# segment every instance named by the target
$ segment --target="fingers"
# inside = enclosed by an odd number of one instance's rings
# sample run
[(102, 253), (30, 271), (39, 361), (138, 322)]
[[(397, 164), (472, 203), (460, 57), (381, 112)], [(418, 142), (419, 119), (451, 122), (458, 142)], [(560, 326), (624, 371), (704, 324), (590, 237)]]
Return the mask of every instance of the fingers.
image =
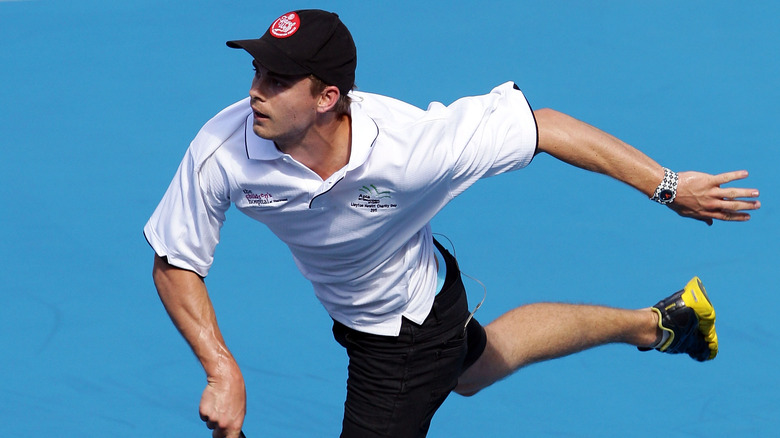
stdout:
[[(738, 198), (759, 198), (759, 192), (757, 189), (749, 188), (737, 188), (731, 187), (721, 188), (720, 186), (734, 181), (743, 179), (748, 176), (748, 172), (744, 170), (721, 173), (713, 176), (717, 186), (720, 190), (717, 197), (728, 200), (734, 200)], [(750, 207), (744, 209), (755, 209), (758, 207)], [(739, 208), (735, 210), (740, 210), (744, 208)]]
[(223, 433), (222, 431), (214, 430), (212, 434), (212, 438), (245, 438), (245, 435), (240, 431), (235, 431), (228, 433)]
[(214, 429), (212, 433), (212, 438), (239, 438), (243, 437), (243, 435), (240, 431), (238, 432), (230, 433), (223, 431), (225, 430), (218, 429)]
[(753, 210), (759, 208), (758, 202), (738, 201), (732, 201), (721, 206), (725, 208), (715, 208), (698, 212), (694, 212), (683, 209), (676, 209), (680, 215), (693, 218), (704, 222), (709, 225), (713, 225), (713, 220), (736, 222), (741, 222), (750, 221), (751, 215), (744, 210)]
[[(750, 220), (750, 215), (745, 211), (757, 210), (762, 206), (759, 200), (748, 200), (744, 198), (758, 198), (760, 192), (756, 189), (726, 187), (728, 188), (719, 188), (718, 196), (721, 200), (712, 212), (710, 216), (714, 219), (725, 221), (736, 221), (741, 222)], [(719, 182), (719, 185), (746, 178), (748, 176), (748, 172), (744, 170), (721, 173), (714, 178)]]
[(715, 177), (718, 181), (718, 184), (724, 184), (743, 179), (747, 178), (749, 174), (746, 170), (739, 170), (737, 171), (733, 171), (715, 175)]
[(720, 194), (720, 198), (728, 200), (735, 200), (738, 198), (757, 198), (759, 195), (759, 191), (755, 189), (735, 188), (721, 188), (719, 194)]
[(206, 415), (202, 413), (200, 413), (200, 419), (204, 422), (205, 422), (208, 429), (214, 431), (213, 435), (214, 437), (221, 436), (216, 434), (219, 429), (219, 426), (217, 422), (213, 421), (211, 421), (209, 417)]
[(750, 215), (746, 211), (758, 210), (762, 206), (759, 200), (747, 200), (742, 198), (754, 198), (758, 196), (758, 191), (753, 189), (723, 189), (722, 197), (714, 206), (711, 217), (725, 221), (746, 221), (750, 219)]
[(200, 415), (201, 420), (205, 422), (208, 429), (212, 431), (212, 438), (246, 438), (240, 428), (238, 429), (231, 429), (228, 427), (222, 427), (215, 421), (211, 421), (207, 415), (201, 414)]
[(718, 219), (724, 221), (747, 221), (750, 219), (750, 215), (747, 213), (730, 211), (726, 210), (721, 210), (712, 214), (713, 219)]
[(761, 203), (756, 199), (759, 195), (759, 190), (753, 188), (721, 187), (721, 185), (746, 178), (749, 173), (744, 170), (738, 170), (715, 175), (697, 172), (681, 172), (677, 197), (670, 207), (683, 216), (701, 220), (709, 224), (715, 220), (740, 222), (749, 220), (751, 215), (747, 212), (761, 208)]
[(735, 199), (724, 199), (719, 209), (726, 212), (740, 212), (752, 210), (756, 210), (760, 209), (761, 205), (760, 201), (750, 201)]
[(751, 219), (751, 215), (747, 211), (760, 209), (760, 203), (757, 201), (723, 200), (711, 208), (702, 210), (695, 213), (691, 212), (679, 211), (682, 215), (695, 218), (706, 222), (712, 226), (712, 219), (724, 221), (741, 222), (747, 221)]

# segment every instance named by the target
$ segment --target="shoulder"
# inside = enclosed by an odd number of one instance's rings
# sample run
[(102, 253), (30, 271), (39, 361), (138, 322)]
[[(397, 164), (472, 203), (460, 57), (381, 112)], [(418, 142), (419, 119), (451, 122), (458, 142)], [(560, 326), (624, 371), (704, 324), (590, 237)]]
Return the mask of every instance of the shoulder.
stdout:
[(377, 94), (357, 91), (354, 91), (349, 94), (352, 99), (352, 105), (358, 107), (373, 119), (379, 123), (383, 122), (402, 123), (417, 120), (423, 116), (425, 112), (421, 109), (413, 105), (394, 98)]
[(462, 97), (447, 105), (436, 101), (429, 103), (425, 110), (395, 98), (367, 92), (355, 91), (349, 93), (353, 100), (353, 105), (357, 105), (374, 119), (380, 121), (384, 120), (402, 124), (406, 122), (433, 121), (450, 118), (477, 117), (492, 113), (498, 107), (522, 108), (527, 109), (529, 105), (525, 97), (518, 87), (512, 82), (506, 82), (481, 95)]
[(189, 153), (192, 157), (196, 170), (229, 139), (235, 135), (238, 131), (243, 131), (247, 122), (248, 118), (251, 113), (251, 109), (248, 97), (225, 108), (205, 123), (191, 143), (189, 149)]

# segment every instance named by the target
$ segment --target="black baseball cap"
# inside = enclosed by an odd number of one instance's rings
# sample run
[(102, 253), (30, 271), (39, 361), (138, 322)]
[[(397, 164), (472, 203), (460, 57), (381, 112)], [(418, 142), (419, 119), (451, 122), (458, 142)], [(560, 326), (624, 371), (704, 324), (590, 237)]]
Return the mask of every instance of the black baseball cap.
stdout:
[(346, 94), (353, 88), (357, 61), (356, 48), (350, 32), (335, 13), (319, 10), (299, 10), (284, 14), (273, 22), (266, 32), (258, 39), (227, 41), (227, 46), (233, 48), (242, 48), (252, 55), (257, 63), (274, 73), (293, 76), (298, 75), (313, 74), (327, 84), (337, 86), (342, 94)]

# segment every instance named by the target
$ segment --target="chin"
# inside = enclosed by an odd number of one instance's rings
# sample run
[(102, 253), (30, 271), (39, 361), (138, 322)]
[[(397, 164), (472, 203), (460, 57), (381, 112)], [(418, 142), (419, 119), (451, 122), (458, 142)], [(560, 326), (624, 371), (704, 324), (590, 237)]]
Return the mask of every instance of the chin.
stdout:
[(256, 125), (254, 126), (253, 127), (253, 131), (255, 135), (263, 139), (269, 140), (273, 139), (271, 135), (265, 130)]

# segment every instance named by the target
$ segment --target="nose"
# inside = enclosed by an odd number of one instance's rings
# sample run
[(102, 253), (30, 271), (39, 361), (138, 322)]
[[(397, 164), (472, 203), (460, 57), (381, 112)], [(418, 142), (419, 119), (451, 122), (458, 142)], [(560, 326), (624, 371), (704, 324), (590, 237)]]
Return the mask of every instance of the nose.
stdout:
[(265, 95), (263, 91), (262, 79), (255, 76), (252, 81), (249, 93), (250, 97), (258, 100), (265, 101)]

